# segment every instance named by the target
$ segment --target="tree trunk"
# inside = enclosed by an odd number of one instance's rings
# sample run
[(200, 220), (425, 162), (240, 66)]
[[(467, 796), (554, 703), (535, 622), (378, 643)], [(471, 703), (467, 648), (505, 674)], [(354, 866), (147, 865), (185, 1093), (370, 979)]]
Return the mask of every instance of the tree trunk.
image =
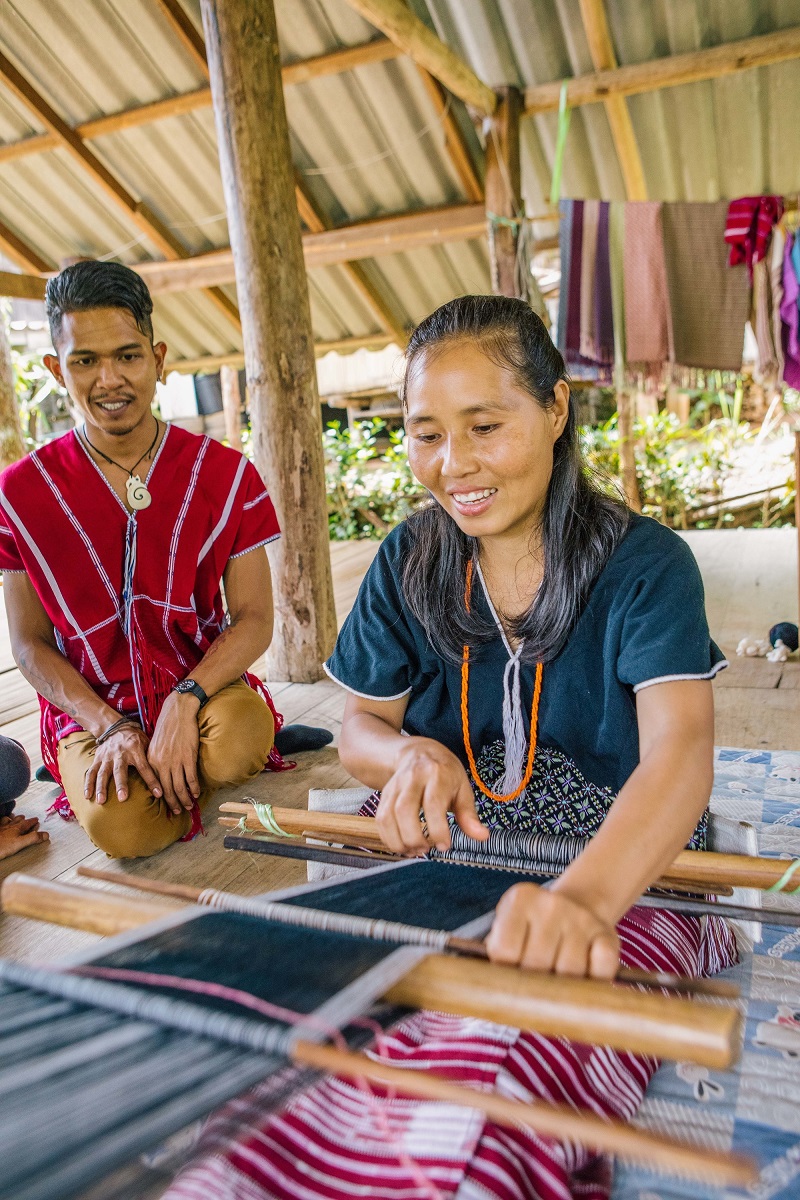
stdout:
[(223, 364), (220, 368), (220, 381), (225, 422), (226, 438), (230, 447), (241, 452), (242, 448), (241, 431), (241, 400), (239, 384), (239, 372), (235, 367)]
[(492, 290), (497, 294), (513, 297), (521, 296), (517, 265), (517, 253), (520, 229), (517, 223), (522, 211), (519, 125), (522, 102), (521, 94), (517, 88), (509, 87), (498, 90), (499, 102), (495, 115), (487, 121), (485, 199), (491, 263)]
[(253, 430), (254, 459), (272, 494), (284, 536), (269, 549), (274, 576), (276, 630), (267, 660), (272, 677), (310, 683), (322, 677), (321, 664), (335, 642), (336, 628), (329, 550), (320, 406), (317, 392), (313, 336), (280, 67), (278, 40), (273, 0), (201, 0), (222, 175), (240, 307)]
[(0, 470), (23, 457), (25, 453), (14, 382), (14, 374), (11, 353), (4, 316), (0, 312)]

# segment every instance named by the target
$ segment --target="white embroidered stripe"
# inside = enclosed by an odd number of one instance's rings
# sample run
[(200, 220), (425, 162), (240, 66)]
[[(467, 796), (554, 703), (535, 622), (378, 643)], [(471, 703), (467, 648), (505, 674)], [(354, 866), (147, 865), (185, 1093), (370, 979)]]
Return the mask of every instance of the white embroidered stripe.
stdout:
[(700, 674), (674, 674), (657, 677), (636, 684), (633, 688), (634, 693), (653, 685), (661, 683), (686, 680), (709, 680), (714, 678), (718, 672), (730, 666), (728, 660), (722, 660), (713, 666), (709, 672)]
[(226, 525), (229, 519), (235, 496), (239, 488), (248, 460), (242, 456), (240, 461), (220, 519), (201, 550), (198, 559), (198, 566), (203, 560)]
[[(169, 550), (166, 598), (168, 606), (170, 606), (179, 539), (190, 504), (194, 496), (200, 472), (210, 441), (208, 437), (203, 437), (190, 476), (190, 481), (173, 530)], [(190, 665), (173, 638), (168, 619), (169, 607), (164, 610), (162, 624), (163, 630), (178, 661), (185, 671)]]
[(96, 657), (77, 621), (71, 611), (50, 567), (26, 527), (6, 496), (0, 491), (0, 501), (8, 516), (19, 531), (35, 558), (51, 589), (53, 595), (67, 619), (82, 642), (86, 653), (95, 671), (99, 682), (108, 685), (109, 681), (104, 674)]
[(395, 695), (391, 696), (376, 696), (361, 692), (347, 685), (337, 678), (331, 671), (326, 663), (323, 663), (323, 669), (331, 680), (350, 693), (369, 700), (390, 702), (402, 698), (410, 694), (413, 689), (410, 687)]
[(250, 510), (269, 496), (269, 492), (265, 490), (253, 499), (244, 503), (243, 506), (243, 510)]
[(31, 460), (46, 483), (57, 502), (81, 540), (112, 602), (117, 620), (122, 621), (119, 598), (89, 536), (68, 505), (66, 499), (53, 479), (41, 462), (38, 454), (32, 454)]
[(231, 554), (228, 561), (240, 558), (256, 549), (264, 546), (280, 538), (282, 533), (278, 532), (258, 542), (244, 550)]
[(0, 525), (0, 534), (4, 534), (10, 536), (8, 537), (13, 537), (12, 530), (8, 527)]

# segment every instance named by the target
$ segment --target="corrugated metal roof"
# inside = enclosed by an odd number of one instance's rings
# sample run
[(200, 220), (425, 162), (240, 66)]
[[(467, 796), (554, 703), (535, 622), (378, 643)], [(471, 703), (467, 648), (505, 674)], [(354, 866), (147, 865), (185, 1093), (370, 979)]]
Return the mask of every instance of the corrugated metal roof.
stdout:
[[(466, 199), (445, 145), (442, 124), (413, 63), (399, 57), (286, 88), (294, 161), (312, 197), (333, 225)], [(797, 119), (800, 62), (793, 62), (627, 99), (651, 198), (704, 200), (768, 190), (787, 192), (800, 188), (800, 123)], [(152, 0), (5, 0), (0, 7), (0, 44), (38, 90), (70, 124), (196, 89), (206, 82)], [(145, 201), (193, 254), (228, 244), (212, 110), (207, 108), (95, 139), (90, 146), (135, 196)], [(488, 84), (526, 86), (592, 70), (577, 0), (416, 0), (412, 5)], [(160, 256), (153, 245), (63, 149), (0, 163), (0, 218), (52, 264), (75, 254), (117, 257), (129, 263)], [(607, 0), (610, 27), (620, 63), (638, 62), (800, 23), (800, 0), (652, 0)], [(482, 241), (414, 250), (363, 264), (373, 286), (400, 322), (413, 323), (453, 294), (489, 288), (488, 253)], [(368, 40), (376, 33), (344, 0), (276, 0), (283, 60), (295, 61)], [(562, 193), (577, 197), (623, 198), (623, 182), (604, 107), (597, 103), (574, 111), (565, 156)], [(229, 354), (241, 347), (241, 336), (205, 295), (198, 292), (158, 296), (157, 323), (176, 358)], [(309, 273), (314, 336), (323, 342), (377, 333), (375, 316), (342, 267), (327, 267)], [(547, 112), (522, 123), (523, 189), (530, 214), (546, 212), (556, 133), (556, 115)], [(0, 85), (0, 140), (9, 143), (43, 131), (25, 107)], [(460, 101), (450, 102), (479, 162), (483, 154)], [(200, 30), (199, 0), (183, 0), (186, 11)]]

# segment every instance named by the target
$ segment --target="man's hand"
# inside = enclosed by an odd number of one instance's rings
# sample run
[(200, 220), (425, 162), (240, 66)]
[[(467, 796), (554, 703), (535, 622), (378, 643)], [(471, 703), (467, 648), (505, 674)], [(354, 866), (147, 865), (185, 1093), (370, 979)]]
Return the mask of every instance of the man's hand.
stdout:
[(106, 801), (109, 784), (113, 778), (119, 802), (125, 802), (128, 797), (128, 770), (133, 767), (154, 796), (162, 796), (162, 790), (157, 776), (149, 765), (147, 756), (148, 740), (143, 730), (134, 724), (123, 726), (101, 745), (96, 748), (93, 764), (86, 773), (84, 784), (84, 793), (87, 798), (93, 797), (96, 802), (103, 805)]
[(26, 818), (21, 814), (12, 814), (11, 816), (0, 818), (0, 860), (8, 857), (29, 846), (49, 842), (49, 832), (39, 830), (39, 818)]
[[(421, 737), (403, 738), (397, 755), (394, 773), (382, 790), (377, 819), (381, 837), (393, 852), (408, 854), (424, 854), (434, 845), (441, 850), (449, 849), (450, 839), (447, 812), (452, 811), (458, 824), (469, 837), (482, 841), (488, 837), (488, 831), (478, 819), (471, 785), (463, 766), (453, 753), (435, 740)], [(428, 831), (426, 837), (420, 819), (422, 811)]]
[(499, 901), (493, 926), (486, 943), (491, 961), (517, 965), (534, 970), (574, 976), (590, 976), (603, 979), (613, 979), (619, 966), (619, 942), (616, 932), (582, 903), (558, 892), (555, 887), (544, 889), (531, 882), (513, 886)]
[(180, 815), (183, 810), (190, 811), (201, 793), (198, 772), (199, 732), (197, 717), (199, 702), (193, 694), (183, 695), (173, 691), (163, 704), (147, 753), (150, 766), (158, 775), (166, 802), (173, 814)]

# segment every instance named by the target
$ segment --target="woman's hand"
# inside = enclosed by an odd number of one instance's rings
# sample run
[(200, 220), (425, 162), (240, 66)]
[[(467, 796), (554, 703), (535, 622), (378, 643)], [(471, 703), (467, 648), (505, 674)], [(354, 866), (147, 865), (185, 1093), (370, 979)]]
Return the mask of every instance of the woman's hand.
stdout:
[(516, 965), (535, 970), (573, 976), (590, 976), (603, 979), (613, 979), (619, 966), (619, 942), (616, 932), (582, 903), (559, 892), (556, 885), (546, 889), (532, 883), (517, 884), (503, 895), (498, 905), (494, 922), (486, 944), (491, 961)]
[[(455, 755), (440, 743), (432, 739), (417, 737), (404, 737), (397, 753), (394, 773), (383, 788), (377, 815), (378, 825), (382, 839), (393, 852), (407, 854), (424, 854), (433, 846), (446, 851), (451, 844), (446, 813), (452, 811), (458, 824), (467, 836), (482, 841), (490, 835), (477, 816), (472, 788), (464, 768)], [(427, 837), (420, 821), (420, 812), (424, 814)]]
[(108, 787), (113, 778), (118, 799), (121, 803), (128, 799), (128, 773), (131, 768), (135, 769), (154, 796), (161, 796), (162, 790), (158, 779), (147, 759), (148, 739), (143, 730), (135, 724), (123, 726), (96, 749), (93, 764), (85, 774), (84, 793), (88, 799), (94, 794), (94, 800), (101, 805), (107, 801)]
[(173, 691), (163, 705), (147, 753), (149, 764), (155, 770), (161, 783), (165, 800), (174, 815), (180, 815), (183, 810), (190, 811), (200, 795), (201, 790), (198, 774), (199, 730), (197, 718), (199, 703), (194, 694), (183, 695)]

